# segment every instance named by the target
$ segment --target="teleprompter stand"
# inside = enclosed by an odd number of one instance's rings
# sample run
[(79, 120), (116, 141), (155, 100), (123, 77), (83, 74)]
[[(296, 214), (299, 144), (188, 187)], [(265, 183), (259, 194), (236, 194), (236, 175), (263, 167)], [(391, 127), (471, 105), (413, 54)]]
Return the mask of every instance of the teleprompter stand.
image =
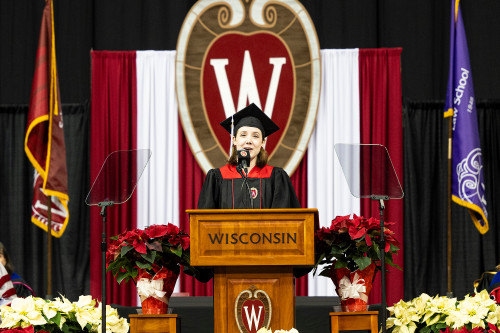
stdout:
[[(368, 198), (379, 201), (380, 222), (381, 230), (384, 230), (384, 225), (383, 212), (385, 208), (384, 200), (395, 199), (401, 199), (404, 194), (390, 158), (387, 150), (385, 146), (376, 144), (349, 144), (339, 143), (335, 145), (335, 150), (342, 168), (344, 175), (353, 196), (360, 198)], [(385, 267), (385, 245), (384, 232), (381, 232), (381, 237), (379, 246), (381, 262), (381, 273), (382, 319), (380, 324), (382, 333), (386, 332), (386, 324), (387, 313)]]
[(106, 259), (107, 243), (106, 228), (107, 208), (117, 204), (122, 204), (128, 201), (133, 193), (142, 174), (151, 156), (151, 150), (147, 149), (140, 149), (138, 150), (125, 150), (115, 151), (109, 154), (105, 160), (85, 200), (86, 204), (90, 206), (95, 205), (101, 207), (100, 215), (102, 216), (103, 226), (101, 249), (102, 259), (101, 269), (102, 277), (101, 299), (102, 317), (102, 332), (106, 332)]

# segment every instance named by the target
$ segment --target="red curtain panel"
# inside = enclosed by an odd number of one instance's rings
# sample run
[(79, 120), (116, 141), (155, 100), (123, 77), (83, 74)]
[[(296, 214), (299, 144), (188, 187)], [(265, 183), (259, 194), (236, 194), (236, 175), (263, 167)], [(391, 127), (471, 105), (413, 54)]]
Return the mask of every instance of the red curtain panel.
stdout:
[[(360, 49), (359, 51), (361, 127), (361, 143), (368, 144), (380, 144), (386, 146), (401, 186), (403, 186), (403, 151), (401, 69), (400, 59), (402, 48), (383, 49)], [(391, 228), (395, 233), (401, 249), (394, 258), (394, 262), (403, 268), (403, 200), (399, 199), (385, 201), (384, 220), (397, 223)], [(386, 286), (387, 304), (393, 304), (404, 297), (404, 287), (403, 272), (391, 267), (386, 275)], [(361, 215), (367, 217), (379, 217), (379, 202), (369, 199), (361, 199)], [(380, 274), (377, 274), (369, 299), (372, 304), (381, 303), (381, 293)]]
[[(189, 232), (189, 215), (184, 212), (188, 209), (196, 209), (199, 195), (205, 176), (192, 153), (179, 121), (179, 168), (180, 172), (179, 177), (179, 210), (180, 228)], [(213, 296), (213, 279), (206, 283), (201, 283), (194, 278), (183, 273), (180, 274), (180, 288), (182, 292), (187, 292), (191, 296)]]
[[(90, 172), (91, 184), (96, 179), (107, 156), (114, 151), (136, 149), (136, 119), (137, 108), (136, 95), (136, 78), (135, 51), (128, 52), (92, 52), (92, 72), (91, 89), (92, 93), (90, 129)], [(102, 283), (101, 270), (101, 247), (103, 227), (103, 222), (99, 207), (93, 206), (91, 210), (90, 239), (90, 265), (91, 293), (94, 298), (101, 299), (101, 289)], [(137, 213), (135, 195), (130, 200), (124, 204), (113, 206), (107, 209), (106, 233), (108, 237), (136, 227), (136, 217)], [(111, 274), (107, 272), (107, 304), (135, 305), (137, 297), (136, 289), (133, 283), (124, 283), (119, 286)], [(120, 178), (129, 176), (124, 174)]]

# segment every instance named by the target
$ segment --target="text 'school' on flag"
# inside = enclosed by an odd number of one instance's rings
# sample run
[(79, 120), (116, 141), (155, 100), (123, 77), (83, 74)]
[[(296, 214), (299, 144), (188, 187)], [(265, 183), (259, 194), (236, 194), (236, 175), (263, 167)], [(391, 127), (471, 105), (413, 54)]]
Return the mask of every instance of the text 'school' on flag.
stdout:
[(35, 169), (34, 182), (34, 193), (32, 207), (32, 222), (47, 231), (49, 210), (48, 199), (50, 195), (51, 201), (50, 208), (52, 235), (59, 237), (63, 234), (69, 218), (68, 207), (66, 155), (63, 128), (63, 120), (60, 100), (58, 79), (56, 63), (52, 0), (48, 0), (43, 13), (35, 66), (25, 140), (25, 152)]
[(480, 144), (475, 99), (466, 36), (458, 0), (452, 0), (450, 52), (450, 63), (446, 102), (446, 111), (445, 116), (452, 116), (452, 200), (458, 204), (468, 208), (473, 221), (478, 230), (483, 234), (488, 232), (487, 207), (483, 174), (482, 155)]

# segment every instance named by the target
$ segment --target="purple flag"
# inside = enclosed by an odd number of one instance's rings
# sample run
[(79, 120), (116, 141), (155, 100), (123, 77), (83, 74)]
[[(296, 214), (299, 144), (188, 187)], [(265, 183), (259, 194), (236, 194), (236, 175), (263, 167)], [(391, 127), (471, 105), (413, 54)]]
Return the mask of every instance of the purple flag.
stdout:
[(482, 155), (480, 144), (475, 99), (466, 36), (458, 0), (452, 0), (452, 9), (450, 51), (450, 64), (446, 103), (446, 116), (453, 116), (452, 125), (452, 200), (458, 204), (468, 208), (476, 227), (482, 235), (488, 231), (487, 207), (483, 174)]

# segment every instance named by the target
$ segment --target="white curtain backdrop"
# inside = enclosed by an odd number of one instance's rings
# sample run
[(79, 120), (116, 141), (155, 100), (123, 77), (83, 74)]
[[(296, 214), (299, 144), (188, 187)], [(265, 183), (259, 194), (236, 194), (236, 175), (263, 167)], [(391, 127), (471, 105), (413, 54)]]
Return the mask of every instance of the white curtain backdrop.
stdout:
[[(308, 147), (308, 207), (318, 209), (320, 225), (325, 226), (330, 225), (332, 219), (339, 215), (360, 214), (360, 200), (352, 196), (347, 183), (342, 172), (340, 164), (334, 150), (334, 143), (360, 143), (360, 117), (358, 49), (345, 49), (343, 50), (321, 50), (322, 64), (322, 80), (320, 100), (315, 129), (311, 137)], [(310, 272), (308, 280), (308, 296), (329, 296), (336, 295), (332, 281), (326, 277), (314, 276)]]
[(152, 157), (138, 185), (138, 208), (137, 225), (140, 229), (152, 224), (164, 224), (168, 222), (179, 225), (178, 176), (178, 116), (175, 89), (175, 51), (138, 51), (136, 55), (137, 83), (137, 148), (148, 148), (152, 150)]
[[(138, 184), (137, 191), (137, 227), (141, 229), (151, 224), (165, 224), (169, 222), (179, 226), (178, 169), (178, 119), (177, 104), (175, 92), (175, 51), (137, 51), (136, 56), (137, 86), (137, 149), (148, 148), (152, 150), (152, 156)], [(174, 292), (178, 291), (179, 282), (175, 288)]]
[[(175, 92), (175, 51), (136, 51), (137, 88), (137, 149), (148, 148), (152, 150), (152, 156), (138, 184), (137, 191), (137, 227), (141, 229), (151, 224), (165, 224), (169, 222), (179, 226), (178, 169), (178, 120), (177, 104)], [(179, 288), (177, 283), (174, 292), (177, 292)]]

